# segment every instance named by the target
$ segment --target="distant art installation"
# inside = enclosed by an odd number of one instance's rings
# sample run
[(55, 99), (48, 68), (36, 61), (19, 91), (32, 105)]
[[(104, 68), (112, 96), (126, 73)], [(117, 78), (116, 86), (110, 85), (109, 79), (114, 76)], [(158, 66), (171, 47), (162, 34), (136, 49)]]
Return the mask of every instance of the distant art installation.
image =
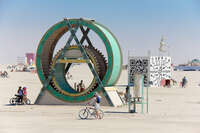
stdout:
[[(57, 23), (47, 30), (47, 31), (42, 38), (39, 44), (37, 51), (36, 66), (38, 75), (43, 85), (40, 94), (37, 99), (35, 103), (38, 104), (77, 104), (85, 102), (93, 97), (96, 92), (100, 92), (106, 99), (108, 104), (113, 105), (109, 97), (104, 88), (105, 87), (114, 85), (118, 79), (120, 75), (122, 66), (122, 55), (120, 47), (118, 42), (116, 38), (110, 30), (103, 25), (98, 23), (94, 20), (82, 19), (69, 19), (65, 18), (64, 20)], [(84, 91), (78, 91), (75, 87), (70, 85), (66, 79), (66, 75), (69, 69), (73, 63), (86, 63), (90, 69), (94, 77), (91, 83), (88, 88), (84, 88)], [(101, 40), (106, 49), (107, 55), (107, 61), (101, 51), (94, 47), (95, 42), (91, 41), (88, 35), (89, 31), (91, 31), (98, 36)], [(55, 48), (60, 38), (67, 32), (70, 34), (63, 48), (61, 48), (55, 55)], [(77, 31), (83, 32), (81, 33), (81, 37), (76, 37), (78, 36)], [(73, 39), (77, 44), (71, 44)], [(83, 45), (84, 41), (88, 43)]]
[(164, 42), (165, 38), (163, 35), (161, 38), (159, 50), (160, 55), (162, 53), (170, 52), (169, 51), (169, 45), (168, 47), (167, 43)]

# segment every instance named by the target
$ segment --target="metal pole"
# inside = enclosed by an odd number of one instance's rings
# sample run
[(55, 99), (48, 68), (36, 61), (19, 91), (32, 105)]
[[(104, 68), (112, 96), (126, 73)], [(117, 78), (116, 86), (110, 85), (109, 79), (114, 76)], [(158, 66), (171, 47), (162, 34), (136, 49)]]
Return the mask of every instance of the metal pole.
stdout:
[(130, 69), (130, 63), (129, 50), (128, 52), (128, 97), (127, 95), (128, 99), (128, 111), (130, 114), (131, 110), (131, 105), (130, 92), (130, 71), (129, 73)]
[(128, 84), (128, 102), (129, 114), (131, 111), (131, 103), (130, 90), (130, 86)]
[(142, 108), (141, 112), (144, 113), (144, 75), (142, 75), (141, 79), (142, 77)]
[(148, 106), (149, 108), (149, 101), (148, 103), (149, 98), (148, 93), (149, 86), (147, 86), (147, 114), (149, 111)]

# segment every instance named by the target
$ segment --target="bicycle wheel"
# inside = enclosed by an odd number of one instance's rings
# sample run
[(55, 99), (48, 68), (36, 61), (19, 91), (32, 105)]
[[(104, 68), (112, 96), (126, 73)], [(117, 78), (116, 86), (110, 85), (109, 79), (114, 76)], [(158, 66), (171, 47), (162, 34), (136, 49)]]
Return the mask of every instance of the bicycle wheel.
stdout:
[(15, 105), (16, 103), (16, 98), (11, 98), (9, 102), (10, 104)]
[(28, 106), (29, 105), (31, 104), (31, 101), (27, 98), (25, 102)]
[(88, 117), (88, 113), (87, 109), (81, 109), (79, 112), (79, 117), (82, 119), (87, 119)]
[(100, 119), (103, 119), (104, 113), (100, 108), (98, 111)]

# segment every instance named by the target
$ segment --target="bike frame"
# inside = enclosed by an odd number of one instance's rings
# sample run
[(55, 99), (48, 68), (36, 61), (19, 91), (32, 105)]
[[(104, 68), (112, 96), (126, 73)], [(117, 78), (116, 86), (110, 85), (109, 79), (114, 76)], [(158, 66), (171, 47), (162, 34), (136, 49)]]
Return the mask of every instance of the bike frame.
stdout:
[(86, 110), (89, 114), (90, 116), (94, 115), (94, 114), (91, 113), (94, 113), (90, 111), (93, 110), (95, 111), (95, 117), (96, 117), (96, 109), (92, 107), (86, 106)]

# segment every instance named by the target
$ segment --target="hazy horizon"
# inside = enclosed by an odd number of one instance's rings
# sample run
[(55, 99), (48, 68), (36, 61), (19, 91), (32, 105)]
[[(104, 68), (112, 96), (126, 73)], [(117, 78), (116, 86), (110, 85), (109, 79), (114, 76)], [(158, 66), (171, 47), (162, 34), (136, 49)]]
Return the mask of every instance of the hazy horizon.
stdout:
[(200, 2), (197, 0), (184, 1), (180, 0), (174, 0), (162, 1), (158, 0), (146, 1), (148, 0), (134, 1), (129, 0), (125, 1), (116, 1), (112, 0), (108, 1), (95, 1), (90, 0), (80, 1), (66, 1), (62, 0), (58, 1), (49, 1), (45, 0), (41, 1), (37, 0), (28, 0), (30, 1), (22, 0), (18, 1), (16, 0), (10, 1), (4, 0), (0, 0), (0, 64), (11, 64), (16, 63), (17, 56), (24, 56), (26, 52), (33, 52), (35, 53), (40, 40), (44, 34), (51, 26), (60, 21), (65, 17), (70, 18), (89, 18), (93, 19), (109, 28), (117, 38), (122, 49), (124, 62), (125, 65), (127, 62), (128, 51), (130, 51), (130, 55), (141, 56), (147, 55), (147, 51), (150, 50), (152, 55), (158, 55), (158, 50), (161, 37), (163, 34), (166, 38), (166, 42), (170, 47), (170, 56), (172, 57), (173, 63), (177, 64), (182, 63), (186, 63), (187, 61), (195, 58), (200, 59), (199, 51), (200, 47), (199, 43), (200, 39), (199, 35), (200, 33)]

